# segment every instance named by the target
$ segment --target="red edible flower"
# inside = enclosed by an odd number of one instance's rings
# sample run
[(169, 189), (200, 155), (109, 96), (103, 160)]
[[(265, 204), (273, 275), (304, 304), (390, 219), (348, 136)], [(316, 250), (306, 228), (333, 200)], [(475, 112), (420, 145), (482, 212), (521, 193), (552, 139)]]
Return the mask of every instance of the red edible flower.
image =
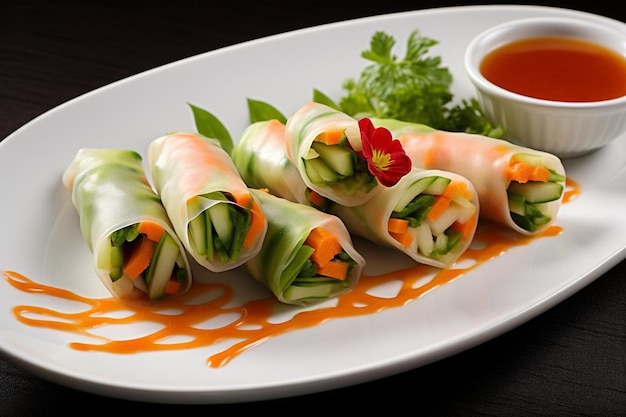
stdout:
[(406, 154), (399, 140), (394, 140), (391, 133), (388, 129), (381, 127), (375, 128), (369, 118), (363, 118), (358, 121), (361, 134), (362, 146), (363, 148), (362, 153), (367, 162), (370, 173), (376, 177), (380, 183), (387, 187), (393, 186), (405, 175), (411, 170), (412, 163), (410, 159)]

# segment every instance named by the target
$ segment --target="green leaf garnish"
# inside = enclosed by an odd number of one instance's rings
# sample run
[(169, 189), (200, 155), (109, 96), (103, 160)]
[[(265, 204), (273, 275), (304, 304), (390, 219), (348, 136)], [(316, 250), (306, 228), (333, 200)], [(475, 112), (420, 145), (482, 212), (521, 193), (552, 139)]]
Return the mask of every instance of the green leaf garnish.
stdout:
[(266, 121), (276, 119), (282, 123), (286, 123), (287, 119), (280, 111), (273, 106), (268, 103), (261, 101), (248, 98), (247, 100), (249, 112), (250, 122), (253, 123), (261, 121)]
[(206, 110), (189, 103), (188, 104), (192, 111), (198, 133), (209, 138), (213, 138), (218, 140), (225, 151), (230, 154), (234, 145), (231, 135), (219, 119), (211, 113)]

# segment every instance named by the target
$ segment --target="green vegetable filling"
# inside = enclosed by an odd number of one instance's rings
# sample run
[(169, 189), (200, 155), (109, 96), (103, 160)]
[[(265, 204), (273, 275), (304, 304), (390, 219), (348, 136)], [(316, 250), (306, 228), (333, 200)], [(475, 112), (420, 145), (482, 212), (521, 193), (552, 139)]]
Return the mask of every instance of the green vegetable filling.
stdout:
[[(199, 255), (212, 262), (216, 255), (222, 263), (227, 263), (238, 259), (243, 248), (243, 244), (251, 223), (251, 215), (249, 211), (231, 203), (231, 199), (223, 192), (216, 192), (199, 196), (198, 199), (213, 200), (219, 200), (190, 221), (188, 228), (191, 243)], [(200, 204), (200, 200), (198, 200), (189, 204)]]
[[(351, 285), (349, 280), (340, 280), (318, 274), (317, 266), (311, 261), (310, 257), (314, 251), (312, 247), (303, 244), (297, 251), (291, 262), (284, 270), (281, 275), (280, 282), (280, 290), (286, 299), (293, 301), (298, 300), (302, 301), (326, 298), (343, 290)], [(344, 250), (336, 255), (333, 260), (348, 263), (348, 276), (356, 263)]]
[(550, 222), (552, 218), (545, 211), (545, 204), (557, 200), (563, 195), (564, 188), (561, 182), (565, 181), (565, 177), (550, 169), (550, 176), (547, 182), (530, 181), (526, 183), (521, 183), (512, 181), (507, 190), (509, 209), (513, 220), (519, 227), (530, 232), (534, 232), (540, 227)]
[[(167, 282), (173, 275), (183, 285), (187, 279), (187, 271), (181, 254), (178, 245), (166, 231), (156, 246), (148, 268), (136, 279), (143, 279), (147, 286), (150, 298), (158, 298), (163, 296)], [(113, 232), (109, 237), (109, 246), (104, 245), (100, 253), (99, 267), (105, 265), (108, 258), (110, 268), (109, 277), (114, 282), (124, 277), (124, 270), (125, 259), (129, 258), (134, 248), (139, 242), (139, 224), (133, 224)], [(166, 264), (162, 263), (165, 257), (161, 257), (166, 252), (171, 261)], [(161, 270), (157, 272), (158, 278), (156, 284), (154, 277), (157, 265), (161, 265)], [(167, 250), (163, 251), (164, 241), (168, 243)]]
[(357, 157), (355, 153), (344, 144), (348, 141), (344, 140), (342, 143), (335, 145), (327, 145), (321, 142), (314, 141), (310, 153), (302, 159), (304, 164), (306, 174), (312, 183), (317, 184), (324, 184), (336, 188), (341, 188), (346, 194), (350, 195), (360, 191), (369, 192), (378, 184), (376, 177), (370, 173), (366, 161)]

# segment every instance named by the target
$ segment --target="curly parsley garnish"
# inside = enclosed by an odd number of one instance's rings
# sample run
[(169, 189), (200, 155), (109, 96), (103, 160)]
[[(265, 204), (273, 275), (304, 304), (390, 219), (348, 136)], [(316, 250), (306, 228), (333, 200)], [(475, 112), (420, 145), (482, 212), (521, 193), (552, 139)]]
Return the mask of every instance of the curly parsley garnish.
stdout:
[[(348, 79), (342, 84), (346, 93), (335, 107), (355, 118), (371, 117), (396, 119), (411, 122), (424, 124), (437, 129), (449, 131), (464, 131), (470, 133), (477, 133), (493, 137), (501, 137), (504, 132), (502, 127), (492, 125), (483, 113), (476, 99), (463, 100), (457, 106), (451, 106), (453, 95), (450, 89), (453, 78), (447, 67), (442, 66), (441, 56), (428, 56), (429, 49), (439, 42), (420, 35), (416, 29), (408, 37), (406, 56), (400, 61), (392, 52), (395, 42), (393, 37), (381, 31), (375, 32), (370, 41), (370, 49), (362, 52), (360, 56), (374, 63), (365, 68), (358, 79)], [(328, 98), (317, 90), (317, 97), (322, 101)]]

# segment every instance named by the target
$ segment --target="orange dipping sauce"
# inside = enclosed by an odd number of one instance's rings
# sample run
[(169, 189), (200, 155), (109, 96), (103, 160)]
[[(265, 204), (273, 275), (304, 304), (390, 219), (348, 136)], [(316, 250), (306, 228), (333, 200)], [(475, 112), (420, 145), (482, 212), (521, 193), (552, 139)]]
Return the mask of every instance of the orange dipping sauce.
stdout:
[(509, 91), (530, 97), (553, 101), (576, 102), (590, 102), (614, 99), (626, 95), (626, 58), (614, 51), (598, 44), (578, 39), (563, 37), (534, 37), (513, 42), (498, 48), (486, 55), (479, 68), (483, 76), (493, 83)]

